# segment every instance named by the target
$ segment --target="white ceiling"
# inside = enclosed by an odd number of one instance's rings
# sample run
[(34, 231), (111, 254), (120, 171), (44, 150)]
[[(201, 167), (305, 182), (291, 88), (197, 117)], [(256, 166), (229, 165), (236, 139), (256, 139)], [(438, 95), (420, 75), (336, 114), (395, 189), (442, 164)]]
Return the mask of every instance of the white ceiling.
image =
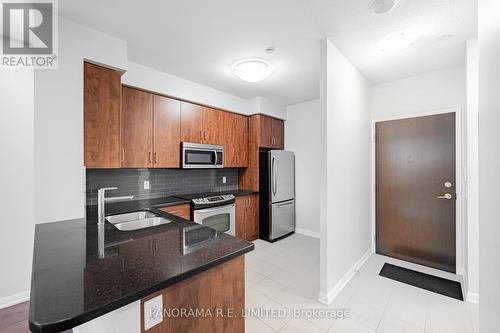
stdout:
[[(283, 105), (290, 105), (319, 97), (319, 47), (321, 38), (329, 37), (346, 56), (365, 76), (371, 83), (384, 82), (463, 63), (466, 40), (476, 35), (476, 0), (400, 0), (398, 7), (384, 15), (371, 14), (370, 7), (373, 0), (211, 0), (184, 0), (180, 1), (164, 0), (139, 1), (135, 0), (65, 0), (59, 2), (60, 13), (64, 17), (95, 29), (128, 41), (129, 60), (245, 98), (265, 97)], [(229, 66), (236, 60), (248, 57), (261, 57), (270, 60), (276, 68), (271, 78), (259, 83), (246, 83), (233, 76)], [(409, 29), (421, 35), (416, 43), (403, 51), (391, 53), (381, 52), (378, 47), (379, 41), (388, 34), (401, 29)], [(440, 42), (435, 39), (444, 34), (453, 34), (454, 38)], [(275, 52), (270, 56), (263, 51), (270, 46), (275, 47)]]

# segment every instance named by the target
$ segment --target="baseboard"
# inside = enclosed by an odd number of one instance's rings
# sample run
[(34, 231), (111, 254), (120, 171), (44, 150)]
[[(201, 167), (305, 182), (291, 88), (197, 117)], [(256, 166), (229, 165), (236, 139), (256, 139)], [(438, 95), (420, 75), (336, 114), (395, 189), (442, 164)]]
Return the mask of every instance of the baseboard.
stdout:
[(30, 295), (30, 291), (28, 290), (23, 292), (8, 296), (0, 299), (0, 309), (6, 308), (26, 301), (29, 300)]
[(295, 231), (296, 233), (311, 237), (319, 239), (320, 237), (319, 233), (313, 232), (306, 229), (298, 228), (296, 228)]
[(333, 301), (354, 276), (357, 271), (363, 266), (373, 253), (371, 246), (363, 255), (346, 273), (328, 293), (320, 292), (318, 298), (319, 302), (324, 303), (322, 304), (328, 305), (332, 303)]
[(479, 304), (479, 294), (477, 293), (468, 292), (466, 296), (466, 301), (470, 303), (477, 304)]

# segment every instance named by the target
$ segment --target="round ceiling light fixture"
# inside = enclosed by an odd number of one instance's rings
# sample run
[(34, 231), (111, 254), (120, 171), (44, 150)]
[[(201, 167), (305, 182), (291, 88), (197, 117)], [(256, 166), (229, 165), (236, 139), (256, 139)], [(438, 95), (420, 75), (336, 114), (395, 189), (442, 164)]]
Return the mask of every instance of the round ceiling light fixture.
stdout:
[(372, 5), (371, 8), (373, 13), (379, 15), (387, 13), (393, 9), (397, 4), (398, 0), (375, 0)]
[(235, 62), (232, 66), (232, 70), (235, 75), (242, 80), (248, 82), (259, 82), (264, 80), (270, 76), (273, 72), (273, 68), (271, 64), (264, 59), (256, 58), (248, 58)]
[(399, 31), (390, 34), (381, 41), (379, 45), (382, 51), (398, 51), (408, 47), (412, 45), (417, 39), (417, 35), (411, 32), (407, 31)]

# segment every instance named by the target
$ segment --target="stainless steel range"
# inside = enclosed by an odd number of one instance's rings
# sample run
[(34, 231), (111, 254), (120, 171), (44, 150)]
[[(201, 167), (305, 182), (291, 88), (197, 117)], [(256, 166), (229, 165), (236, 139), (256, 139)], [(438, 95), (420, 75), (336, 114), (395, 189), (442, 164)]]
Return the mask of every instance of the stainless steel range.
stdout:
[(231, 194), (198, 194), (194, 195), (188, 195), (178, 196), (181, 198), (191, 200), (191, 214), (194, 222), (207, 226), (219, 232), (227, 233), (231, 235), (235, 236), (236, 227), (235, 208), (235, 196)]

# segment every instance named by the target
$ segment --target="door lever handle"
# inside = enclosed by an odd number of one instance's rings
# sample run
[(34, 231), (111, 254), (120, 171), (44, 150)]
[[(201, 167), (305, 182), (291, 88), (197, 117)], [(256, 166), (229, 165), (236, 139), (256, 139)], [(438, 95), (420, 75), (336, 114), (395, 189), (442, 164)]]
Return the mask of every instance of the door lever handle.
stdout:
[(451, 200), (452, 199), (452, 195), (448, 193), (445, 194), (441, 195), (438, 195), (437, 197), (438, 199), (442, 199)]

